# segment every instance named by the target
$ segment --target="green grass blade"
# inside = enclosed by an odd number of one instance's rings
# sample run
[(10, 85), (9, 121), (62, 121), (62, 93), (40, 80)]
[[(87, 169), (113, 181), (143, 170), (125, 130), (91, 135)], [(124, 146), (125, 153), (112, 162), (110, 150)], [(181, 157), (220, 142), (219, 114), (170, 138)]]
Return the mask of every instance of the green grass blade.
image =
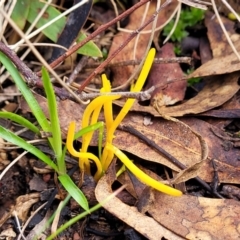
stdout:
[(64, 161), (61, 161), (62, 153), (62, 142), (60, 125), (58, 115), (57, 104), (56, 100), (55, 95), (51, 81), (47, 71), (45, 68), (42, 68), (42, 77), (44, 88), (47, 98), (49, 112), (50, 120), (50, 126), (51, 130), (50, 131), (52, 134), (52, 143), (53, 151), (55, 152), (56, 158), (58, 162), (59, 171), (63, 173), (65, 173), (66, 172), (65, 165)]
[(78, 188), (69, 176), (70, 175), (65, 174), (64, 175), (60, 175), (58, 178), (64, 187), (67, 191), (73, 198), (84, 210), (89, 211), (89, 207), (88, 202), (85, 196), (82, 191)]
[(31, 153), (37, 157), (52, 168), (56, 171), (58, 172), (58, 168), (57, 167), (51, 159), (41, 151), (32, 145), (26, 142), (25, 140), (18, 136), (1, 126), (0, 127), (0, 137), (1, 137), (7, 141), (12, 143), (22, 148)]
[(24, 118), (17, 114), (9, 112), (0, 112), (0, 118), (5, 118), (13, 121), (29, 129), (35, 133), (37, 134), (39, 133), (39, 129), (33, 124), (25, 118)]
[(30, 108), (33, 114), (37, 120), (43, 131), (49, 132), (50, 131), (50, 127), (46, 117), (43, 112), (40, 106), (30, 90), (22, 78), (18, 71), (9, 59), (1, 52), (0, 53), (0, 60), (11, 75), (15, 83), (20, 91), (24, 97)]
[(77, 139), (83, 135), (89, 132), (94, 131), (104, 126), (104, 123), (102, 122), (98, 122), (82, 129), (75, 133), (74, 138), (75, 139)]

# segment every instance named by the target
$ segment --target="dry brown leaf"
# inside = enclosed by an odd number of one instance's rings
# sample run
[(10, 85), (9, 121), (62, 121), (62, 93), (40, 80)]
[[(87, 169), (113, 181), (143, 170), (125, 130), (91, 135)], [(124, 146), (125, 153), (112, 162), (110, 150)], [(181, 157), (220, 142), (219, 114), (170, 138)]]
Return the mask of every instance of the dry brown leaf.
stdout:
[[(130, 77), (133, 71), (134, 67), (132, 66), (128, 66), (127, 67), (121, 68), (117, 67), (112, 69), (114, 75), (113, 86), (114, 87), (124, 84), (126, 80)], [(145, 8), (145, 6), (139, 8), (130, 15), (129, 24), (125, 28), (133, 31), (139, 28), (141, 24), (142, 19)], [(133, 53), (134, 45), (136, 44), (133, 39), (113, 60), (112, 62), (118, 62), (125, 61), (133, 59)], [(161, 10), (158, 17), (157, 27), (161, 26), (170, 16), (176, 7), (179, 1), (173, 0), (172, 2)], [(148, 40), (151, 33), (147, 34), (140, 34), (139, 39), (137, 43), (136, 50), (137, 48), (136, 55), (136, 59), (142, 59), (144, 53), (148, 44)], [(119, 48), (119, 47), (129, 35), (129, 33), (124, 32), (120, 32), (115, 35), (110, 49), (109, 54), (110, 55)], [(147, 21), (155, 12), (156, 5), (156, 1), (151, 1), (146, 18)], [(153, 27), (151, 22), (143, 31), (149, 30)]]
[[(186, 81), (179, 81), (168, 83), (169, 80), (174, 79), (182, 79), (183, 75), (183, 71), (180, 67), (179, 63), (173, 63), (169, 64), (156, 64), (152, 66), (151, 71), (148, 77), (148, 80), (146, 88), (148, 89), (153, 86), (156, 88), (152, 94), (151, 102), (157, 102), (158, 106), (172, 105), (184, 99), (187, 83)], [(175, 57), (174, 49), (173, 44), (167, 43), (162, 47), (160, 52), (157, 53), (157, 58), (166, 58)]]
[[(196, 114), (204, 112), (214, 108), (220, 106), (231, 98), (239, 89), (238, 81), (239, 77), (239, 72), (228, 75), (220, 76), (216, 76), (210, 80), (206, 82), (206, 84), (202, 91), (197, 94), (198, 95), (185, 102), (176, 106), (166, 107), (161, 107), (161, 114), (176, 117), (183, 116), (187, 114)], [(131, 111), (136, 111), (140, 112), (149, 113), (157, 117), (162, 116), (151, 106), (142, 106), (136, 103), (131, 109)], [(123, 103), (119, 101), (115, 101), (114, 103), (120, 106), (123, 106)]]
[[(209, 41), (211, 46), (212, 52), (214, 58), (227, 56), (232, 53), (232, 49), (227, 41), (225, 36), (219, 23), (217, 17), (211, 12), (207, 12), (205, 16), (205, 25), (208, 29), (207, 33)], [(221, 19), (225, 27), (228, 34), (234, 43), (235, 46), (237, 50), (240, 50), (240, 37), (236, 32), (234, 28), (235, 23), (227, 18), (221, 15)]]
[[(185, 169), (175, 176), (172, 182), (172, 184), (178, 184), (182, 182), (184, 182), (199, 175), (199, 171), (201, 167), (204, 163), (208, 156), (208, 147), (205, 140), (202, 137), (199, 133), (195, 131), (189, 126), (183, 122), (175, 118), (164, 115), (165, 116), (161, 116), (165, 119), (179, 124), (188, 129), (198, 138), (200, 145), (201, 154), (201, 158), (200, 160), (195, 162), (190, 166)], [(158, 109), (158, 106), (155, 107)]]
[[(207, 122), (194, 118), (183, 119), (183, 121), (196, 131), (201, 133), (201, 135), (207, 143), (209, 150), (209, 159), (216, 159), (215, 161), (217, 166), (219, 178), (220, 182), (225, 183), (240, 183), (239, 173), (240, 167), (240, 162), (238, 161), (239, 155), (239, 150), (233, 147), (227, 150), (223, 144), (225, 139), (221, 139), (214, 134), (211, 129), (213, 126)], [(211, 161), (209, 161), (204, 163), (199, 172), (199, 177), (208, 182), (211, 182), (213, 179), (213, 169)]]
[(9, 228), (4, 230), (0, 233), (0, 239), (5, 239), (7, 240), (16, 239), (17, 235), (15, 231), (14, 232), (13, 228)]
[[(224, 74), (231, 73), (240, 70), (240, 61), (232, 51), (230, 46), (225, 37), (216, 17), (213, 17), (212, 13), (208, 12), (206, 15), (205, 20), (206, 27), (208, 28), (208, 37), (211, 47), (213, 55), (213, 59), (207, 62), (202, 65), (191, 74), (188, 77), (190, 78), (208, 76)], [(226, 29), (233, 43), (237, 50), (240, 50), (240, 38), (239, 34), (236, 34), (234, 28), (234, 23), (228, 19), (222, 16), (221, 18)]]
[(21, 221), (25, 222), (27, 218), (28, 213), (33, 204), (39, 201), (40, 194), (38, 193), (30, 193), (32, 194), (28, 194), (21, 196), (20, 196), (16, 199), (16, 203), (13, 209), (17, 214), (18, 218), (22, 220)]
[(234, 53), (233, 53), (226, 56), (215, 58), (209, 61), (202, 65), (189, 75), (188, 74), (188, 78), (194, 78), (208, 76), (218, 75), (231, 73), (240, 70), (240, 62), (237, 57)]
[(29, 188), (31, 191), (35, 191), (40, 192), (47, 189), (47, 183), (43, 181), (43, 180), (39, 175), (35, 174), (34, 174), (33, 178), (29, 181)]
[[(152, 239), (154, 240), (163, 238), (175, 240), (182, 238), (174, 234), (166, 228), (157, 223), (155, 220), (139, 212), (136, 207), (131, 207), (127, 205), (122, 202), (116, 197), (114, 197), (107, 202), (103, 204), (104, 208), (111, 213), (139, 232), (148, 239)], [(103, 202), (112, 192), (111, 186), (112, 182), (107, 173), (100, 179), (96, 187), (95, 192), (98, 202)]]
[[(127, 116), (123, 122), (123, 126), (125, 124), (129, 125), (133, 127), (165, 150), (181, 162), (188, 167), (193, 165), (197, 162), (201, 160), (201, 147), (198, 138), (193, 134), (189, 128), (183, 126), (179, 123), (167, 121), (162, 119), (152, 119), (153, 124), (148, 126), (144, 126), (143, 121), (143, 116), (136, 114), (131, 113)], [(179, 168), (172, 163), (165, 157), (153, 149), (142, 142), (137, 138), (128, 133), (121, 131), (117, 131), (115, 135), (116, 136), (113, 143), (120, 149), (131, 153), (145, 160), (146, 160), (162, 164), (176, 171), (179, 171)]]
[(154, 196), (155, 200), (146, 206), (150, 215), (162, 225), (184, 238), (188, 239), (197, 240), (202, 239), (206, 240), (223, 239), (239, 239), (239, 229), (240, 221), (239, 217), (240, 213), (240, 204), (238, 201), (225, 199), (214, 199), (190, 196), (184, 196), (177, 198), (166, 195), (156, 191), (154, 191)]
[[(152, 119), (153, 124), (148, 126), (144, 126), (143, 121), (143, 116), (131, 113), (126, 118), (123, 123), (124, 124), (132, 125), (136, 129), (151, 140), (152, 140), (159, 146), (172, 155), (182, 163), (187, 166), (192, 166), (201, 160), (201, 150), (199, 142), (196, 136), (188, 129), (180, 124), (160, 119)], [(240, 183), (239, 175), (240, 163), (238, 160), (239, 156), (239, 150), (235, 148), (231, 148), (230, 150), (226, 151), (222, 145), (224, 141), (215, 135), (211, 130), (212, 125), (202, 120), (194, 118), (183, 118), (182, 121), (188, 125), (195, 131), (200, 133), (202, 137), (207, 143), (209, 150), (209, 154), (208, 159), (216, 158), (220, 182), (227, 183)], [(174, 164), (170, 163), (168, 159), (151, 148), (137, 138), (128, 133), (121, 131), (117, 131), (115, 135), (114, 144), (120, 149), (131, 153), (147, 161), (156, 162), (164, 165), (176, 171), (180, 171)], [(198, 174), (204, 181), (211, 182), (213, 179), (213, 170), (211, 162), (207, 160), (199, 170)]]

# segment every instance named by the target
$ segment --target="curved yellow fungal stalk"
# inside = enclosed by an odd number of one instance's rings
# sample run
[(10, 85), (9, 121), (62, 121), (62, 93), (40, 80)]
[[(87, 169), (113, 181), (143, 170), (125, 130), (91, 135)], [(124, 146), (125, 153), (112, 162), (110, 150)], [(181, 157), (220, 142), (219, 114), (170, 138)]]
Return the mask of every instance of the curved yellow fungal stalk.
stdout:
[[(73, 145), (75, 129), (75, 122), (71, 122), (69, 126), (68, 132), (67, 135), (66, 144), (67, 148), (71, 155), (72, 155), (79, 158), (79, 160), (82, 159), (90, 159), (94, 161), (97, 167), (97, 171), (94, 177), (94, 178), (96, 181), (101, 177), (102, 173), (102, 166), (99, 159), (93, 154), (91, 153), (83, 152), (79, 152), (74, 149)], [(82, 172), (83, 170), (84, 172), (84, 163), (83, 161), (79, 161), (79, 166)]]
[[(156, 50), (152, 48), (149, 52), (144, 63), (142, 70), (132, 90), (132, 92), (136, 92), (141, 90), (145, 82), (150, 70), (155, 56)], [(114, 133), (116, 129), (122, 121), (129, 111), (134, 103), (135, 99), (128, 99), (114, 121), (113, 122), (110, 128), (107, 132), (107, 143), (112, 143), (114, 135)], [(103, 170), (106, 171), (110, 164), (112, 160), (113, 155), (110, 153), (104, 148), (102, 159)]]
[[(109, 129), (113, 122), (113, 118), (112, 103), (113, 100), (108, 99), (110, 100), (104, 103), (104, 114), (106, 126), (107, 133)], [(102, 81), (103, 85), (102, 92), (111, 92), (111, 86), (110, 82), (107, 78), (105, 74), (103, 74), (102, 77)]]
[[(86, 108), (83, 115), (82, 120), (82, 128), (87, 127), (89, 124), (90, 120), (90, 116), (92, 115), (91, 124), (95, 124), (97, 121), (102, 107), (104, 103), (108, 101), (113, 100), (120, 98), (120, 95), (116, 96), (100, 96), (94, 99)], [(82, 140), (82, 145), (81, 152), (87, 152), (88, 147), (91, 141), (93, 135), (93, 131), (92, 131), (83, 135)], [(79, 164), (82, 166), (84, 164), (86, 168), (87, 173), (90, 174), (90, 164), (88, 159), (86, 158), (82, 158), (78, 160), (82, 163)]]
[(157, 190), (172, 196), (181, 196), (182, 194), (182, 192), (178, 190), (163, 184), (160, 182), (152, 178), (146, 174), (141, 170), (120, 150), (114, 146), (110, 144), (107, 143), (106, 147), (108, 150), (113, 152), (122, 162), (140, 181), (149, 186)]

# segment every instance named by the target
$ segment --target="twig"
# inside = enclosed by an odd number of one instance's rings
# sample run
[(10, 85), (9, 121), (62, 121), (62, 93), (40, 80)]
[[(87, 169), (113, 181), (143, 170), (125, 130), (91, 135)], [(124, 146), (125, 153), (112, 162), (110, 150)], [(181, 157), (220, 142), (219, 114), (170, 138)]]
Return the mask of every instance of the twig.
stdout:
[(76, 78), (79, 72), (83, 70), (82, 69), (86, 66), (88, 57), (86, 56), (82, 56), (82, 57), (78, 63), (75, 67), (68, 79), (67, 82), (69, 84), (71, 84)]
[(23, 61), (19, 59), (19, 58), (13, 50), (12, 50), (2, 42), (0, 42), (0, 51), (4, 53), (14, 64), (18, 70), (23, 75), (26, 80), (28, 85), (31, 86), (36, 86), (36, 82), (41, 81), (39, 77), (34, 73), (32, 71)]
[[(111, 26), (122, 19), (127, 16), (138, 8), (140, 7), (149, 1), (151, 0), (141, 0), (141, 1), (134, 5), (133, 6), (111, 21), (103, 25), (102, 25), (94, 32), (82, 41), (75, 45), (66, 52), (61, 56), (50, 64), (51, 67), (54, 68), (68, 57), (73, 53), (75, 52), (84, 45), (88, 42), (94, 38), (109, 27)], [(39, 75), (42, 73), (38, 72), (38, 76)]]
[[(98, 66), (95, 70), (82, 84), (79, 89), (79, 93), (80, 92), (86, 87), (93, 77), (94, 77), (100, 72), (101, 72), (104, 67), (120, 52), (135, 36), (149, 24), (154, 20), (159, 13), (163, 7), (167, 6), (171, 1), (172, 0), (167, 0), (160, 8), (156, 10), (155, 14), (153, 14), (151, 18), (146, 21), (143, 25), (136, 30), (131, 33), (125, 41), (121, 44), (117, 50), (112, 53), (103, 63)], [(140, 1), (139, 3), (141, 3)], [(120, 14), (119, 16), (121, 16)]]
[(151, 98), (151, 94), (155, 89), (155, 87), (153, 85), (151, 88), (145, 91), (137, 92), (118, 92), (100, 93), (86, 93), (82, 92), (80, 95), (80, 98), (83, 100), (88, 100), (93, 99), (99, 96), (105, 96), (121, 95), (121, 97), (129, 98), (133, 98), (137, 99), (141, 101), (145, 101), (150, 99)]
[[(175, 57), (171, 58), (155, 58), (153, 64), (160, 64), (177, 63), (185, 63), (191, 65), (192, 63), (192, 58), (190, 57)], [(107, 67), (119, 67), (133, 65), (133, 66), (137, 65), (141, 63), (141, 60), (125, 60), (127, 61), (123, 61), (114, 63), (109, 63)], [(100, 65), (98, 64), (100, 63), (94, 63), (90, 64), (88, 64), (87, 63), (86, 68), (95, 68)]]
[(82, 100), (77, 97), (77, 96), (69, 87), (69, 86), (64, 83), (57, 74), (49, 65), (39, 52), (33, 45), (26, 37), (22, 31), (10, 17), (9, 19), (7, 15), (0, 7), (0, 11), (3, 16), (8, 19), (9, 23), (14, 29), (26, 42), (29, 46), (33, 53), (42, 64), (55, 78), (58, 83), (65, 88), (68, 92), (72, 94), (76, 101), (82, 104), (87, 104), (87, 102), (80, 101)]
[[(28, 85), (32, 87), (36, 87), (43, 88), (43, 85), (41, 79), (34, 73), (32, 71), (24, 62), (20, 60), (14, 51), (7, 47), (4, 43), (0, 42), (0, 51), (4, 53), (14, 64), (18, 70), (24, 77), (26, 80)], [(140, 100), (143, 101), (147, 100), (151, 98), (151, 94), (154, 90), (154, 88), (151, 88), (146, 91), (132, 93), (134, 92), (124, 92), (96, 93), (87, 93), (89, 94), (82, 92), (83, 93), (77, 95), (78, 98), (84, 101), (86, 100), (90, 100), (97, 97), (97, 96), (104, 95), (121, 95), (122, 97), (131, 98), (135, 98)], [(67, 99), (76, 100), (71, 94), (63, 88), (55, 87), (54, 86), (54, 90), (57, 96), (62, 99)]]

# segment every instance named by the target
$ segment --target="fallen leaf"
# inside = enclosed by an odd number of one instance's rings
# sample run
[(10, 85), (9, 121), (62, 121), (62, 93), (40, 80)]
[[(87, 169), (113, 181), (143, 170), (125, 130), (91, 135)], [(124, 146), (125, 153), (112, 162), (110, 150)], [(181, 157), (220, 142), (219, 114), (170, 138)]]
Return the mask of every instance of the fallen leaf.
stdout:
[(21, 221), (25, 222), (28, 216), (28, 213), (33, 204), (39, 201), (39, 193), (30, 193), (32, 194), (28, 194), (21, 196), (20, 196), (16, 199), (16, 203), (13, 210), (17, 213), (18, 218), (22, 220)]
[[(217, 17), (213, 13), (208, 11), (205, 15), (205, 25), (208, 29), (207, 33), (209, 41), (211, 46), (212, 52), (214, 58), (221, 57), (225, 57), (232, 53), (232, 49), (227, 41), (227, 40), (218, 21)], [(239, 34), (237, 34), (234, 28), (235, 23), (227, 18), (221, 15), (221, 19), (225, 27), (228, 34), (234, 43), (235, 46), (237, 50), (240, 50), (240, 38)]]
[[(201, 160), (201, 151), (200, 144), (196, 136), (188, 129), (179, 124), (161, 119), (153, 118), (152, 120), (153, 124), (148, 126), (144, 126), (143, 121), (143, 116), (131, 113), (126, 118), (123, 123), (132, 126), (144, 135), (177, 159), (179, 161), (188, 167), (192, 166)], [(209, 149), (208, 159), (201, 167), (198, 171), (198, 176), (205, 181), (210, 182), (213, 180), (213, 169), (210, 159), (214, 158), (217, 165), (220, 183), (240, 183), (239, 175), (240, 173), (239, 150), (233, 147), (227, 152), (222, 145), (224, 140), (218, 138), (211, 130), (212, 125), (202, 120), (195, 118), (185, 118), (180, 119), (195, 131), (201, 134), (202, 138), (206, 141)], [(131, 153), (146, 161), (149, 161), (162, 164), (178, 172), (180, 169), (170, 162), (168, 158), (159, 153), (153, 148), (148, 146), (136, 137), (124, 131), (117, 131), (115, 135), (114, 144), (120, 149)], [(95, 139), (94, 144), (98, 143)]]
[[(143, 117), (138, 114), (134, 114), (130, 113), (121, 124), (131, 126), (133, 127), (166, 151), (187, 167), (194, 165), (197, 162), (201, 160), (201, 147), (198, 138), (193, 134), (189, 128), (182, 126), (182, 124), (161, 119), (152, 119), (153, 124), (149, 126), (144, 126), (143, 121)], [(147, 161), (150, 161), (162, 164), (178, 172), (179, 168), (171, 162), (164, 156), (141, 141), (136, 137), (128, 133), (121, 131), (117, 131), (115, 134), (114, 145), (122, 150), (129, 152)]]
[[(163, 238), (168, 239), (182, 239), (182, 238), (174, 234), (166, 228), (157, 223), (154, 219), (143, 214), (139, 212), (136, 207), (131, 207), (123, 203), (116, 197), (115, 197), (102, 204), (105, 209), (120, 219), (140, 233), (148, 239), (159, 239)], [(103, 202), (112, 192), (111, 185), (113, 180), (109, 178), (108, 172), (99, 180), (95, 190), (96, 197), (99, 202)]]
[(0, 234), (0, 238), (7, 239), (15, 239), (17, 235), (16, 234), (14, 230), (12, 229), (14, 228), (10, 228), (3, 230)]
[(194, 78), (208, 76), (218, 75), (231, 73), (240, 70), (240, 62), (236, 55), (234, 53), (226, 56), (215, 58), (209, 61), (202, 65), (189, 75), (188, 74), (188, 78)]
[[(146, 34), (140, 34), (139, 37), (138, 42), (132, 41), (126, 45), (122, 51), (113, 59), (112, 63), (116, 63), (133, 59), (142, 59), (144, 53), (148, 44), (148, 40), (151, 33), (150, 32)], [(134, 66), (127, 66), (123, 68), (116, 67), (111, 68), (114, 76), (113, 81), (113, 87), (115, 87), (124, 84), (125, 82), (130, 76), (134, 70)], [(140, 27), (145, 9), (145, 6), (139, 8), (130, 15), (129, 20), (129, 24), (124, 28), (134, 31)], [(162, 8), (158, 16), (157, 27), (161, 26), (170, 16), (178, 4), (178, 1), (174, 0), (164, 8)], [(111, 55), (114, 51), (118, 49), (119, 47), (129, 35), (129, 33), (123, 32), (121, 31), (114, 36), (110, 50), (108, 55)], [(146, 18), (146, 21), (155, 13), (156, 9), (156, 1), (151, 1), (149, 7)], [(151, 30), (152, 26), (152, 22), (146, 28), (145, 26), (144, 31)], [(136, 56), (133, 56), (133, 51), (135, 44), (137, 44), (136, 49)], [(157, 34), (158, 30), (155, 34)]]
[[(214, 159), (218, 169), (219, 181), (222, 183), (240, 183), (239, 175), (240, 173), (240, 163), (238, 160), (239, 156), (239, 150), (233, 147), (227, 151), (225, 149), (223, 145), (224, 141), (215, 135), (211, 130), (214, 126), (206, 122), (199, 119), (193, 118), (182, 119), (183, 121), (196, 131), (201, 133), (201, 135), (207, 143), (209, 150), (209, 159)], [(202, 166), (199, 171), (199, 177), (208, 182), (211, 182), (213, 179), (213, 169), (211, 161), (207, 161)]]
[[(136, 111), (140, 112), (149, 113), (154, 116), (158, 117), (162, 115), (166, 115), (170, 116), (177, 117), (183, 116), (187, 114), (198, 114), (207, 111), (216, 107), (220, 106), (231, 98), (239, 89), (238, 81), (239, 77), (239, 71), (230, 75), (216, 76), (210, 80), (206, 81), (205, 87), (194, 97), (181, 104), (174, 106), (165, 107), (161, 107), (161, 114), (160, 114), (151, 106), (143, 106), (136, 103), (131, 109), (131, 111)], [(123, 106), (123, 102), (115, 101), (114, 103), (119, 106)]]
[[(171, 83), (167, 83), (172, 79), (182, 79), (183, 75), (183, 72), (179, 64), (180, 63), (171, 63), (167, 64), (156, 64), (152, 66), (151, 71), (148, 77), (148, 80), (146, 88), (148, 89), (153, 86), (156, 88), (152, 94), (151, 102), (157, 102), (159, 106), (172, 105), (184, 99), (187, 83), (186, 81), (176, 81)], [(162, 47), (160, 52), (157, 53), (156, 58), (169, 58), (176, 57), (173, 48), (173, 44), (167, 43)]]
[(46, 189), (47, 189), (47, 185), (38, 175), (34, 174), (33, 178), (29, 181), (29, 187), (32, 192), (34, 190), (40, 192)]
[[(217, 19), (212, 13), (208, 12), (206, 15), (205, 22), (206, 26), (208, 29), (208, 37), (211, 47), (213, 55), (213, 59), (207, 62), (202, 65), (191, 74), (187, 77), (191, 78), (216, 75), (231, 73), (240, 70), (240, 62), (236, 55), (232, 51), (231, 47), (229, 45)], [(235, 23), (222, 16), (221, 18), (226, 29), (234, 45), (239, 52), (240, 49), (240, 35), (235, 33), (234, 24)]]
[(155, 201), (152, 202), (147, 206), (148, 212), (156, 221), (176, 234), (186, 239), (233, 239), (239, 238), (239, 228), (240, 222), (239, 218), (240, 212), (240, 204), (238, 201), (226, 199), (213, 199), (200, 197), (188, 196), (184, 195), (178, 198), (173, 197), (154, 191)]

